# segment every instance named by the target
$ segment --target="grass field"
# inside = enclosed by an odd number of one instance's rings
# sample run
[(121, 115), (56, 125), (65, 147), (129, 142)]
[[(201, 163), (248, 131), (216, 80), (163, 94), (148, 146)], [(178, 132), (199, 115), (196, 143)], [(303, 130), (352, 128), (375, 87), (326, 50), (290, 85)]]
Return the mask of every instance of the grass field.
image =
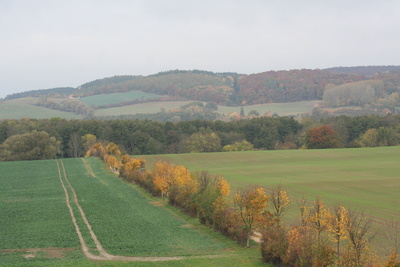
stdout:
[[(170, 207), (164, 206), (164, 201), (149, 196), (139, 189), (122, 181), (108, 170), (104, 169), (104, 165), (97, 159), (87, 158), (83, 159), (66, 159), (57, 162), (53, 160), (16, 162), (0, 162), (0, 208), (2, 212), (0, 219), (0, 266), (189, 266), (261, 266), (259, 253), (256, 247), (249, 250), (238, 247), (235, 243), (199, 224), (196, 219), (186, 217)], [(92, 230), (104, 249), (110, 254), (129, 257), (114, 261), (102, 259), (94, 262), (86, 259), (81, 249), (81, 244), (66, 204), (66, 196), (69, 196), (69, 203), (75, 215), (77, 225), (92, 254), (96, 257), (103, 255), (100, 250), (96, 251), (96, 241), (90, 241), (91, 233), (79, 211), (80, 206)], [(181, 260), (153, 262), (137, 262), (135, 257), (163, 257), (182, 256)], [(77, 200), (73, 199), (76, 191)], [(62, 175), (64, 169), (66, 176)]]
[(124, 102), (139, 100), (152, 99), (162, 97), (159, 95), (147, 93), (140, 91), (129, 91), (131, 92), (122, 93), (118, 93), (106, 94), (96, 95), (80, 98), (79, 100), (85, 103), (90, 106), (94, 106), (105, 105), (114, 104)]
[(177, 164), (181, 164), (193, 171), (207, 170), (212, 173), (224, 176), (230, 183), (234, 191), (241, 186), (255, 184), (269, 188), (282, 184), (293, 198), (300, 199), (305, 193), (311, 201), (318, 195), (322, 196), (327, 203), (333, 205), (340, 201), (349, 208), (364, 210), (370, 214), (385, 220), (399, 220), (400, 216), (400, 146), (393, 147), (352, 149), (300, 150), (262, 151), (190, 154), (181, 154), (144, 156), (150, 166), (157, 160), (164, 160)]
[(281, 184), (288, 193), (293, 202), (285, 220), (290, 226), (300, 214), (296, 203), (305, 195), (309, 202), (314, 201), (319, 194), (328, 206), (332, 207), (340, 202), (347, 208), (359, 212), (365, 212), (373, 221), (371, 232), (375, 232), (376, 236), (372, 241), (373, 247), (380, 257), (388, 258), (387, 254), (393, 246), (388, 240), (387, 235), (395, 222), (400, 223), (400, 146), (392, 147), (351, 149), (317, 150), (294, 150), (241, 152), (185, 154), (143, 156), (150, 167), (156, 160), (163, 160), (188, 167), (192, 171), (207, 170), (211, 173), (225, 177), (231, 185), (233, 194), (238, 188), (253, 185), (264, 186), (267, 190)]
[(35, 98), (21, 98), (23, 99), (18, 99), (6, 101), (0, 104), (0, 119), (11, 119), (30, 118), (43, 119), (55, 117), (59, 117), (69, 119), (77, 119), (82, 117), (73, 113), (60, 111), (41, 107), (33, 105), (37, 99)]

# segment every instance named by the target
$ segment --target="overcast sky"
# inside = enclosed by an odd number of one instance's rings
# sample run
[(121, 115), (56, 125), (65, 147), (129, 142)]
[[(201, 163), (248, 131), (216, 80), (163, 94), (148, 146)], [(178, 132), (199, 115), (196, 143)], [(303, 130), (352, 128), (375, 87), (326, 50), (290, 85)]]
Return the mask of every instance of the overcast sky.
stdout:
[(0, 0), (0, 98), (12, 93), (29, 90), (68, 86), (75, 87), (95, 79), (119, 75), (146, 75), (174, 69), (190, 70), (197, 69), (218, 72), (258, 73), (271, 70), (283, 70), (307, 68), (312, 69), (342, 66), (379, 65), (400, 65), (400, 0), (337, 0), (333, 1), (315, 0), (290, 1), (280, 0), (209, 0), (108, 0), (36, 0)]

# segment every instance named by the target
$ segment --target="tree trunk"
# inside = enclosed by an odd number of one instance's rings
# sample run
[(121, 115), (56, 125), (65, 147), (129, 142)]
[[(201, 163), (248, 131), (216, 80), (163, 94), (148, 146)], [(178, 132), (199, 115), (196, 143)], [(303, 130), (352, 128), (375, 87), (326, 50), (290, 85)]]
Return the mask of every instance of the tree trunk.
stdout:
[(250, 240), (251, 234), (251, 230), (248, 230), (247, 233), (246, 247), (249, 248), (250, 246)]

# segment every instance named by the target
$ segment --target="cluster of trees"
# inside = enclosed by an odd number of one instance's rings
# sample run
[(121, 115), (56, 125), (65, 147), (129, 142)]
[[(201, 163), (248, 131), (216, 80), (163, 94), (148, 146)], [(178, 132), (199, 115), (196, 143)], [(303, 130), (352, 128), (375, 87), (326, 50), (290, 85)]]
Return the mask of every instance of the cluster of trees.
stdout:
[(94, 110), (86, 104), (84, 102), (76, 100), (67, 100), (60, 103), (55, 102), (50, 100), (45, 96), (41, 96), (43, 97), (39, 97), (39, 99), (37, 105), (43, 107), (62, 111), (73, 112), (79, 115), (87, 116), (89, 117), (93, 116), (94, 112)]
[[(261, 252), (263, 260), (281, 266), (342, 266), (346, 267), (361, 266), (399, 266), (400, 262), (398, 256), (398, 243), (393, 244), (392, 252), (389, 258), (385, 260), (379, 257), (370, 244), (371, 239), (375, 236), (371, 226), (373, 221), (364, 214), (346, 209), (343, 205), (339, 204), (332, 208), (328, 208), (324, 203), (321, 197), (317, 197), (315, 201), (308, 203), (305, 198), (298, 202), (299, 217), (296, 223), (288, 227), (280, 221), (271, 220), (267, 222), (262, 233), (261, 246)], [(272, 199), (280, 197), (275, 194)], [(277, 190), (274, 192), (281, 192)]]
[(14, 135), (6, 139), (0, 146), (0, 161), (12, 161), (31, 160), (35, 160), (50, 159), (55, 158), (60, 152), (60, 141), (57, 141), (55, 137), (50, 136), (46, 131), (42, 131), (32, 130), (34, 131), (21, 134)]
[(343, 84), (338, 86), (331, 84), (327, 85), (323, 95), (323, 100), (327, 105), (331, 107), (352, 106), (363, 106), (371, 103), (377, 99), (384, 96), (384, 83), (379, 80), (365, 80), (356, 82)]
[[(370, 246), (370, 239), (373, 235), (371, 228), (372, 221), (363, 214), (348, 210), (341, 204), (336, 205), (333, 209), (329, 209), (324, 203), (321, 197), (309, 204), (305, 198), (298, 202), (299, 215), (297, 220), (288, 227), (284, 222), (283, 217), (293, 203), (280, 185), (270, 190), (268, 195), (262, 187), (253, 186), (239, 189), (234, 195), (230, 197), (230, 184), (222, 177), (214, 176), (205, 171), (193, 173), (188, 171), (184, 166), (177, 166), (160, 160), (154, 164), (152, 171), (145, 170), (145, 160), (130, 157), (126, 155), (121, 156), (121, 152), (116, 144), (112, 143), (107, 144), (95, 143), (88, 151), (86, 156), (99, 156), (114, 171), (125, 180), (136, 183), (154, 195), (158, 195), (183, 211), (198, 219), (202, 223), (248, 247), (253, 233), (257, 232), (261, 233), (260, 248), (263, 261), (269, 263), (286, 266), (357, 266), (376, 265), (379, 261), (375, 253)], [(398, 243), (396, 243), (391, 255), (385, 266), (398, 266), (400, 262), (398, 258)]]
[(400, 116), (389, 115), (384, 117), (372, 116), (349, 117), (343, 116), (318, 120), (304, 119), (300, 122), (288, 117), (279, 117), (275, 118), (265, 117), (231, 121), (231, 122), (198, 120), (162, 123), (148, 120), (68, 120), (57, 118), (39, 120), (35, 119), (7, 120), (0, 121), (0, 145), (13, 136), (34, 132), (45, 132), (56, 139), (60, 144), (57, 156), (62, 157), (79, 157), (85, 154), (85, 140), (81, 138), (88, 134), (93, 135), (99, 140), (117, 143), (124, 153), (132, 155), (174, 153), (187, 153), (276, 149), (319, 148), (360, 147), (387, 146), (400, 144)]

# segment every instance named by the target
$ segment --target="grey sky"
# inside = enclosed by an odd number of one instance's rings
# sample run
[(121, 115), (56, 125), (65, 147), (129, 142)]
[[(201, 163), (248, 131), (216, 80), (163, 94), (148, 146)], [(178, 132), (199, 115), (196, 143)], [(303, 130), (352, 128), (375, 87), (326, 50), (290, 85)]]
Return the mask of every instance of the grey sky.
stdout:
[(312, 69), (339, 66), (380, 65), (400, 65), (400, 1), (338, 0), (332, 1), (314, 0), (293, 1), (275, 0), (218, 1), (162, 0), (113, 0), (46, 0), (0, 0), (0, 98), (15, 92), (65, 86), (75, 87), (92, 80), (117, 75), (146, 75), (174, 69), (198, 69), (219, 72), (257, 73), (272, 70), (308, 68)]

